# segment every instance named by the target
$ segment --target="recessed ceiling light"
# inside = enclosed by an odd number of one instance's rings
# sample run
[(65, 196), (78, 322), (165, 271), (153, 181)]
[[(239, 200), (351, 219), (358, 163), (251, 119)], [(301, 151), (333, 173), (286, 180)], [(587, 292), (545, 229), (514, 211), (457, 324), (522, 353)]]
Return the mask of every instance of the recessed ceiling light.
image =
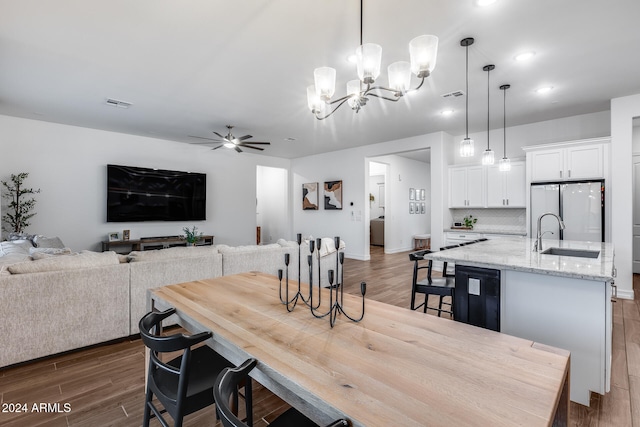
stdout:
[(288, 137), (283, 140), (288, 141), (294, 141), (297, 139), (293, 137)]
[(478, 6), (487, 6), (492, 4), (496, 2), (498, 0), (477, 0), (476, 2)]
[(526, 51), (528, 52), (523, 52), (516, 55), (515, 58), (516, 61), (525, 61), (530, 59), (537, 54), (533, 51)]
[(542, 87), (535, 90), (536, 93), (541, 94), (545, 94), (549, 92), (554, 88), (550, 86), (546, 87)]
[(449, 116), (449, 115), (453, 114), (454, 110), (448, 109), (450, 110), (445, 110), (441, 111), (441, 115), (445, 116)]

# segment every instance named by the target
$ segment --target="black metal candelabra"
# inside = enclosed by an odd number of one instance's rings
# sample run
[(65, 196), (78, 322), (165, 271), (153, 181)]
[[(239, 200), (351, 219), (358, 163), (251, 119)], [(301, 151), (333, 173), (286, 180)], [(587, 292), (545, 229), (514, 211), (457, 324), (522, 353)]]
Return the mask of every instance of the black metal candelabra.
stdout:
[[(328, 311), (324, 312), (320, 312), (321, 298), (321, 255), (320, 257), (321, 240), (319, 237), (315, 243), (313, 240), (309, 242), (310, 255), (306, 256), (309, 268), (309, 294), (305, 297), (301, 291), (301, 255), (300, 251), (301, 239), (301, 234), (297, 234), (298, 248), (298, 289), (293, 297), (289, 298), (289, 276), (288, 267), (290, 262), (290, 258), (289, 254), (285, 254), (285, 268), (286, 272), (285, 281), (285, 295), (283, 298), (282, 287), (283, 269), (278, 270), (278, 275), (280, 283), (279, 291), (281, 303), (286, 306), (288, 312), (292, 312), (300, 298), (310, 309), (313, 316), (317, 318), (329, 317), (330, 326), (333, 327), (337, 318), (338, 314), (342, 313), (351, 321), (358, 322), (363, 319), (365, 312), (365, 304), (366, 282), (361, 282), (360, 290), (362, 297), (362, 311), (360, 317), (352, 317), (344, 310), (344, 273), (343, 269), (344, 261), (344, 253), (339, 251), (340, 247), (340, 238), (335, 236), (334, 241), (337, 253), (336, 260), (336, 270), (328, 270), (328, 275), (330, 298)], [(318, 296), (317, 303), (314, 304), (313, 289), (313, 255), (315, 250), (314, 246), (317, 246), (318, 266)]]

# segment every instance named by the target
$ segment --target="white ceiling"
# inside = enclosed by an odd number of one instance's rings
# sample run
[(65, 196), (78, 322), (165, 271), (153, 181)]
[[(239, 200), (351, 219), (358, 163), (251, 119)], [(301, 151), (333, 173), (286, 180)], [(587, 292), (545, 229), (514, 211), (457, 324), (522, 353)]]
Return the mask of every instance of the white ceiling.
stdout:
[[(464, 88), (464, 51), (460, 39), (473, 36), (477, 42), (469, 48), (470, 74), (469, 119), (471, 132), (486, 130), (487, 110), (487, 74), (481, 67), (492, 62), (497, 67), (491, 74), (491, 128), (502, 128), (502, 92), (497, 88), (504, 83), (512, 84), (507, 94), (507, 126), (516, 125), (610, 109), (610, 99), (640, 92), (640, 0), (561, 0), (499, 0), (491, 6), (478, 7), (473, 0), (366, 0), (364, 8), (364, 42), (375, 42), (383, 46), (383, 71), (389, 63), (408, 58), (408, 40), (420, 34), (436, 34), (440, 40), (437, 67), (421, 91), (395, 104), (373, 99), (356, 115), (346, 105), (325, 121), (316, 121), (306, 107), (306, 87), (313, 82), (313, 68), (326, 65), (338, 68), (337, 96), (343, 94), (346, 81), (355, 77), (354, 66), (345, 60), (359, 43), (359, 0), (107, 0), (0, 0), (0, 114), (22, 117), (185, 142), (197, 142), (187, 135), (213, 137), (212, 131), (225, 132), (225, 124), (233, 124), (236, 137), (251, 132), (255, 140), (273, 142), (263, 154), (291, 158), (440, 131), (456, 135), (464, 134), (464, 97), (443, 100), (439, 95)], [(133, 103), (130, 109), (111, 108), (104, 102), (109, 97)], [(533, 60), (518, 64), (513, 56), (528, 49), (537, 52)], [(535, 94), (534, 89), (550, 84), (555, 90), (544, 96)], [(439, 111), (452, 108), (455, 114), (445, 118)], [(386, 86), (386, 71), (378, 81)]]

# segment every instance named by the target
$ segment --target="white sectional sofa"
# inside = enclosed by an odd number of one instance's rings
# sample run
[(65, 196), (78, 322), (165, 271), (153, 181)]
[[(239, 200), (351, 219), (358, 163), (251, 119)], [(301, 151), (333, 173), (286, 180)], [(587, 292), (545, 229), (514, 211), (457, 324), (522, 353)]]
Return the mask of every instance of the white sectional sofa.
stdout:
[[(138, 333), (138, 321), (147, 310), (147, 290), (161, 286), (251, 271), (259, 271), (276, 275), (279, 268), (284, 269), (284, 253), (290, 253), (289, 277), (291, 282), (297, 282), (298, 262), (298, 245), (294, 242), (279, 241), (276, 245), (231, 247), (224, 245), (187, 248), (180, 247), (118, 255), (113, 252), (100, 253), (85, 251), (75, 254), (63, 248), (41, 248), (31, 251), (27, 242), (0, 242), (0, 321), (4, 327), (0, 341), (0, 368), (14, 364), (124, 337)], [(338, 252), (326, 249), (321, 259), (322, 285), (327, 285), (327, 271), (335, 268)], [(301, 246), (302, 282), (308, 282), (308, 243)], [(314, 256), (314, 283), (317, 283), (317, 256)]]

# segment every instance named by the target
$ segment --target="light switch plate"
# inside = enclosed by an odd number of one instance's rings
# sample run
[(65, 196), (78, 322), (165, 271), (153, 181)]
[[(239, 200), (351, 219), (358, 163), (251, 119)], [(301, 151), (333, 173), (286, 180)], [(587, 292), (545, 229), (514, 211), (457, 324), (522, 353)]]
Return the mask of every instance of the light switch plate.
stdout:
[(468, 283), (468, 293), (472, 295), (480, 295), (480, 280), (478, 279), (473, 278), (469, 278)]

